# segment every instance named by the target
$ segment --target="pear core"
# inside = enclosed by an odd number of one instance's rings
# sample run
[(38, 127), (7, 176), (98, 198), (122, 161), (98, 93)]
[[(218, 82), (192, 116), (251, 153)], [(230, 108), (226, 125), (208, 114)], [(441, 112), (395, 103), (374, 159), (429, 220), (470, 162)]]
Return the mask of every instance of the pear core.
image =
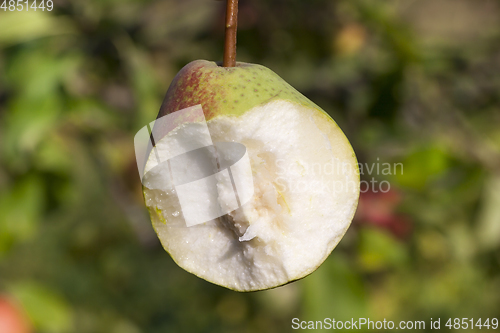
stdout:
[[(246, 146), (253, 174), (254, 194), (250, 201), (227, 215), (196, 226), (188, 227), (183, 223), (182, 212), (177, 196), (171, 188), (165, 188), (162, 177), (168, 177), (168, 170), (145, 174), (143, 181), (143, 190), (154, 228), (166, 250), (177, 264), (186, 270), (210, 282), (239, 291), (248, 291), (272, 288), (303, 277), (314, 271), (328, 256), (342, 238), (350, 224), (356, 208), (359, 194), (359, 176), (356, 158), (350, 144), (336, 123), (323, 111), (297, 92), (297, 99), (277, 93), (273, 98), (259, 102), (242, 112), (216, 112), (206, 116), (208, 129), (214, 142), (237, 142)], [(196, 123), (182, 125), (155, 144), (157, 149), (168, 149), (177, 143), (175, 136), (189, 127), (196, 132)], [(220, 188), (218, 201), (223, 206), (226, 197), (224, 188)], [(167, 93), (166, 101), (171, 105), (176, 99), (175, 94), (170, 98)], [(144, 170), (151, 169), (152, 153)], [(201, 102), (189, 97), (189, 103)], [(182, 102), (173, 108), (181, 108)], [(224, 96), (220, 96), (222, 105)], [(295, 89), (290, 94), (295, 95)]]

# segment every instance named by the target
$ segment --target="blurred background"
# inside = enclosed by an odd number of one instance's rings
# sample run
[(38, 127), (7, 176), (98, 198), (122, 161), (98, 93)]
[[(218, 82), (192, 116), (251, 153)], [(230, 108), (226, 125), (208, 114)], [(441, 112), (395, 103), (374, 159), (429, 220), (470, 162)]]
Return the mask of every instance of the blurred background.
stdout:
[[(233, 292), (201, 280), (179, 268), (162, 248), (153, 231), (143, 201), (133, 148), (133, 135), (147, 123), (154, 119), (170, 82), (180, 68), (194, 59), (222, 60), (225, 1), (203, 0), (55, 0), (53, 11), (11, 12), (0, 8), (0, 331), (9, 333), (270, 332), (290, 332), (293, 318), (304, 320), (343, 319), (367, 317), (373, 320), (421, 320), (427, 321), (451, 318), (491, 318), (500, 314), (500, 1), (490, 0), (240, 0), (238, 47), (238, 60), (266, 65), (332, 115), (347, 135), (362, 166), (380, 165), (380, 173), (363, 168), (362, 180), (384, 182), (383, 190), (364, 186), (356, 218), (339, 246), (316, 272), (302, 280), (274, 290), (244, 294)], [(382, 173), (383, 163), (403, 165)]]

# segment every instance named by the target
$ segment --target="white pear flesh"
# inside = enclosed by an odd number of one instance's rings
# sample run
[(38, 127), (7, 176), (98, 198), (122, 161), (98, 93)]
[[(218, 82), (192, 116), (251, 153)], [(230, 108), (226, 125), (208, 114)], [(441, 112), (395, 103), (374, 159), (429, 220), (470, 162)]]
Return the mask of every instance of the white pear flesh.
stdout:
[[(143, 181), (145, 200), (155, 229), (163, 246), (177, 264), (186, 270), (210, 282), (238, 291), (250, 291), (272, 288), (306, 276), (318, 268), (340, 241), (350, 224), (356, 209), (359, 193), (359, 177), (357, 161), (348, 140), (333, 120), (322, 111), (285, 100), (275, 100), (256, 107), (239, 116), (218, 115), (211, 119), (207, 123), (213, 142), (239, 142), (247, 148), (253, 174), (254, 194), (251, 200), (227, 216), (189, 227), (185, 226), (180, 205), (175, 192), (167, 186), (168, 169), (147, 173), (156, 162), (152, 152), (145, 167), (146, 173)], [(196, 132), (196, 124), (186, 124), (167, 135), (155, 145), (158, 151), (175, 149), (178, 144), (178, 134), (189, 126)], [(224, 205), (226, 190), (222, 185), (219, 189), (219, 204)]]

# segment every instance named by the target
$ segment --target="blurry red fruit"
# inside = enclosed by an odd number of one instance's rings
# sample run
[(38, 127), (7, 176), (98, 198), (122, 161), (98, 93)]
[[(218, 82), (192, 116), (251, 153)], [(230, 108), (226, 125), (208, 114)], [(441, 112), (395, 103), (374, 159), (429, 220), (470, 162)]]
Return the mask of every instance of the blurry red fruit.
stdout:
[(0, 296), (0, 333), (31, 333), (32, 331), (28, 321), (20, 308), (6, 297)]
[(401, 194), (393, 190), (386, 192), (372, 192), (372, 191), (360, 193), (360, 197), (357, 212), (355, 217), (355, 221), (360, 224), (369, 225), (388, 230), (394, 235), (399, 238), (406, 238), (411, 231), (411, 220), (406, 216), (397, 213), (396, 210), (401, 200)]

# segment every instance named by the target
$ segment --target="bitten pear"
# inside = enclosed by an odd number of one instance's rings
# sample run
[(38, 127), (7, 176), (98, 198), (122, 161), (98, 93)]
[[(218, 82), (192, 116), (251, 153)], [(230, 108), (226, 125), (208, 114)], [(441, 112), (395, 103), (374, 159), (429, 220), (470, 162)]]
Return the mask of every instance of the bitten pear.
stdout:
[[(210, 282), (238, 291), (250, 291), (272, 288), (301, 278), (313, 272), (325, 260), (347, 231), (356, 209), (359, 193), (359, 174), (355, 154), (345, 135), (329, 115), (270, 70), (260, 65), (237, 63), (236, 67), (226, 68), (210, 61), (196, 60), (185, 66), (173, 80), (162, 103), (158, 118), (194, 106), (201, 105), (212, 142), (236, 142), (244, 145), (247, 151), (253, 180), (253, 195), (250, 200), (223, 216), (189, 227), (185, 224), (182, 208), (174, 188), (166, 188), (164, 180), (170, 176), (167, 165), (153, 175), (145, 174), (143, 184), (144, 197), (155, 229), (165, 249), (180, 267)], [(196, 119), (181, 119), (184, 124), (155, 139), (156, 148), (160, 151), (171, 149), (180, 144), (179, 135), (188, 131), (195, 132)], [(232, 189), (217, 184), (218, 195), (214, 200), (221, 206), (226, 205)], [(152, 164), (155, 157), (152, 151), (145, 169)]]

